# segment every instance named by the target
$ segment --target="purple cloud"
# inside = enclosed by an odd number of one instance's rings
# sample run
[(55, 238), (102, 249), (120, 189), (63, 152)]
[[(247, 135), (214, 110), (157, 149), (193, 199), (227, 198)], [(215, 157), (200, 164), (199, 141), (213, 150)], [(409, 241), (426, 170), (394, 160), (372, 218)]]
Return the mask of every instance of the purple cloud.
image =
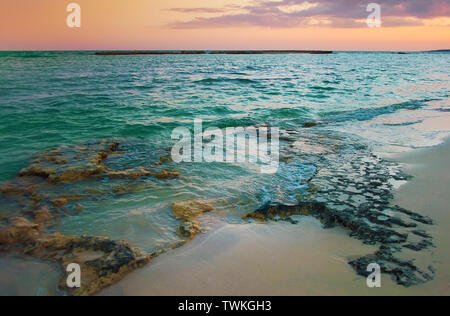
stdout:
[[(450, 17), (450, 0), (365, 0), (312, 0), (308, 1), (300, 0), (283, 0), (279, 1), (265, 0), (256, 0), (252, 6), (241, 6), (239, 10), (246, 13), (234, 13), (225, 8), (221, 11), (214, 11), (214, 13), (224, 13), (219, 17), (197, 17), (190, 21), (173, 23), (168, 27), (175, 28), (196, 28), (254, 26), (278, 28), (308, 26), (360, 27), (365, 25), (365, 20), (368, 16), (367, 5), (372, 2), (380, 3), (382, 9), (383, 25), (390, 26), (421, 25), (420, 19), (439, 17)], [(184, 9), (180, 12), (211, 13), (207, 8), (198, 8), (196, 9)], [(315, 5), (305, 5), (306, 2)], [(408, 17), (417, 19), (404, 19)]]
[(225, 13), (229, 11), (225, 8), (221, 9), (222, 8), (172, 8), (166, 10), (175, 12), (184, 13)]

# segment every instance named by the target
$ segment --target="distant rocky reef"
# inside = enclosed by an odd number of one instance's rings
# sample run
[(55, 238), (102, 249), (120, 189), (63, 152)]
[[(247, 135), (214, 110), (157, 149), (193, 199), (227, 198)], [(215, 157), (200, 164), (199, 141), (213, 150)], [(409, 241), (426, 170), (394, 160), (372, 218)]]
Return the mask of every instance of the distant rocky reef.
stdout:
[(138, 55), (250, 55), (273, 54), (332, 54), (332, 51), (310, 50), (223, 50), (201, 51), (190, 51), (186, 50), (184, 51), (111, 51), (97, 52), (94, 54), (101, 56), (115, 56)]

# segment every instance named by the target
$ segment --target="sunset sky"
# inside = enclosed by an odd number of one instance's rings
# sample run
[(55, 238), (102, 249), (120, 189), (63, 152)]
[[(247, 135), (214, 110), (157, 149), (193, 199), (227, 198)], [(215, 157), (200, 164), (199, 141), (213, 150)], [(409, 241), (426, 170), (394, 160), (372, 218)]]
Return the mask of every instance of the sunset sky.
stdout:
[[(311, 0), (307, 1), (299, 0), (0, 0), (0, 50), (76, 50), (193, 49), (318, 49), (341, 50), (424, 50), (450, 48), (450, 0)], [(365, 10), (371, 1), (381, 4), (382, 28), (368, 28), (366, 22), (369, 13)], [(66, 23), (67, 16), (66, 7), (73, 1), (81, 6), (81, 28), (69, 28)]]

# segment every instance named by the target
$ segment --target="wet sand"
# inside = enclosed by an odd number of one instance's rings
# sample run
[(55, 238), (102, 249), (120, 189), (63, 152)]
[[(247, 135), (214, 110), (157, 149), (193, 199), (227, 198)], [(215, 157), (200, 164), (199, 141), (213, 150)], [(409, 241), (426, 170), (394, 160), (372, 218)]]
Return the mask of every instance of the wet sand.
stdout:
[[(401, 187), (396, 191), (394, 203), (401, 205), (401, 206), (428, 216), (432, 217), (436, 224), (428, 228), (428, 232), (432, 235), (436, 248), (432, 250), (433, 266), (436, 270), (436, 274), (434, 280), (421, 286), (409, 289), (412, 293), (420, 295), (450, 295), (450, 240), (447, 235), (450, 230), (450, 206), (449, 202), (450, 194), (450, 138), (447, 138), (443, 144), (429, 149), (420, 149), (400, 155), (394, 158), (400, 162), (405, 164), (405, 171), (414, 177), (411, 181)], [(421, 256), (417, 256), (418, 261), (422, 260)]]
[(378, 289), (369, 289), (364, 278), (357, 275), (347, 263), (349, 259), (353, 259), (376, 251), (376, 247), (362, 245), (360, 241), (350, 238), (345, 230), (339, 228), (324, 230), (318, 221), (309, 217), (300, 217), (297, 225), (276, 223), (240, 225), (224, 224), (197, 238), (189, 244), (159, 257), (145, 267), (130, 274), (117, 284), (103, 291), (101, 295), (296, 295), (450, 295), (450, 242), (446, 236), (450, 229), (448, 203), (450, 176), (448, 165), (450, 154), (450, 140), (443, 144), (432, 148), (416, 150), (390, 158), (405, 164), (405, 170), (415, 178), (396, 190), (393, 203), (433, 218), (437, 224), (429, 228), (429, 232), (433, 235), (436, 249), (416, 254), (417, 262), (427, 264), (431, 256), (436, 273), (434, 280), (426, 284), (407, 288), (397, 285), (387, 276), (382, 276), (382, 287)]

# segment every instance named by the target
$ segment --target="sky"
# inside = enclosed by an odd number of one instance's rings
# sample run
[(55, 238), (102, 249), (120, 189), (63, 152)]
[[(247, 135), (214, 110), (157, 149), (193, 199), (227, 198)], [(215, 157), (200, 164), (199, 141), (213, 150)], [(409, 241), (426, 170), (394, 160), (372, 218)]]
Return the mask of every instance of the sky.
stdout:
[[(409, 51), (441, 49), (450, 49), (450, 0), (238, 0), (0, 0), (0, 50), (130, 50), (261, 49), (295, 49)], [(381, 6), (381, 28), (371, 28), (367, 27), (367, 7), (373, 1)], [(78, 3), (81, 9), (81, 27), (70, 28), (67, 24), (67, 6), (71, 3)]]

